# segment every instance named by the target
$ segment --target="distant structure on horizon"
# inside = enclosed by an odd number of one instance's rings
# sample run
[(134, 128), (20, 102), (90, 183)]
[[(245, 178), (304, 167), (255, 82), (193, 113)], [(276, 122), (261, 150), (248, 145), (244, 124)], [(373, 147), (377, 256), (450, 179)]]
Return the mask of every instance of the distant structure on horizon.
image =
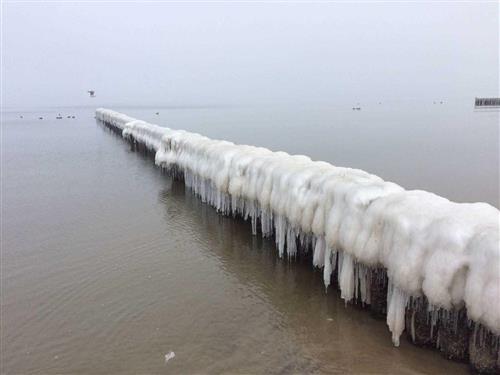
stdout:
[(476, 96), (475, 101), (475, 107), (500, 107), (500, 98), (477, 98)]
[(88, 92), (90, 97), (95, 97), (95, 90), (89, 90), (86, 92)]

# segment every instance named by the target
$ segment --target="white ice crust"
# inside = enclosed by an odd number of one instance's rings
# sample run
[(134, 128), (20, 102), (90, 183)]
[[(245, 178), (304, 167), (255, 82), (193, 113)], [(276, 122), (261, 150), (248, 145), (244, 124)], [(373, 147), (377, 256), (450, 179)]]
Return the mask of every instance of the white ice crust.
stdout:
[(210, 139), (202, 135), (153, 125), (108, 109), (97, 109), (95, 117), (122, 131), (123, 136), (144, 144), (155, 153), (155, 164), (167, 168), (174, 168), (184, 174), (185, 183), (206, 201), (224, 213), (237, 212), (251, 218), (254, 233), (259, 221), (263, 235), (269, 235), (274, 229), (279, 255), (287, 254), (292, 257), (296, 254), (296, 238), (311, 245), (314, 250), (313, 265), (323, 269), (326, 288), (337, 258), (339, 267), (338, 278), (342, 298), (348, 301), (358, 296), (366, 303), (370, 303), (368, 268), (386, 267), (389, 283), (387, 322), (397, 346), (404, 327), (404, 312), (409, 297), (425, 296), (433, 308), (451, 309), (466, 306), (469, 319), (485, 326), (495, 334), (500, 335), (500, 273), (499, 210), (487, 203), (455, 203), (429, 192), (416, 190), (408, 191), (397, 185), (361, 170), (334, 166), (326, 162), (314, 161), (306, 156), (275, 152), (263, 148)]

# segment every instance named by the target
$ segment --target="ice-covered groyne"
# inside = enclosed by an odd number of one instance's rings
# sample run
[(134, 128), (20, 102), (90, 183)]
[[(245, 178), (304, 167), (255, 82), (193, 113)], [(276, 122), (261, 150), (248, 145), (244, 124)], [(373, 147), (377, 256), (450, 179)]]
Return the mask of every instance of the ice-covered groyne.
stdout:
[[(379, 289), (386, 287), (387, 304), (383, 307), (394, 344), (399, 345), (400, 336), (406, 327), (415, 342), (423, 328), (429, 326), (428, 341), (441, 348), (452, 335), (463, 336), (458, 327), (463, 320), (472, 343), (479, 348), (488, 347), (496, 367), (498, 360), (498, 338), (500, 334), (500, 267), (499, 210), (486, 203), (455, 203), (426, 191), (410, 191), (362, 170), (338, 167), (300, 155), (292, 155), (263, 148), (210, 139), (202, 135), (153, 125), (107, 109), (96, 109), (96, 118), (118, 131), (127, 139), (143, 145), (155, 154), (155, 163), (183, 179), (188, 187), (223, 214), (237, 214), (251, 220), (253, 232), (275, 238), (279, 256), (295, 257), (302, 252), (310, 252), (313, 266), (322, 268), (326, 288), (335, 281), (343, 299), (369, 305), (379, 305)], [(467, 348), (466, 356), (472, 355)]]

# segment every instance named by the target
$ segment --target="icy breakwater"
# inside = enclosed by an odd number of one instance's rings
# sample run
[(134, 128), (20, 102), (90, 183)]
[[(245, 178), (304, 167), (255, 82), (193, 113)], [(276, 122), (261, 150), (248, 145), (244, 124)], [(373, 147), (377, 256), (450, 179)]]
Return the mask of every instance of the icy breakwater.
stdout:
[(400, 337), (405, 328), (413, 342), (438, 347), (450, 357), (470, 361), (480, 371), (498, 371), (498, 344), (500, 332), (500, 267), (499, 210), (485, 203), (455, 203), (426, 191), (410, 191), (362, 170), (338, 167), (300, 155), (290, 155), (284, 152), (273, 152), (267, 149), (211, 139), (198, 134), (153, 125), (108, 109), (96, 109), (96, 118), (128, 139), (155, 153), (155, 163), (185, 181), (187, 187), (223, 214), (239, 215), (251, 220), (253, 233), (259, 232), (265, 237), (274, 237), (279, 255), (291, 258), (307, 253), (315, 266), (323, 269), (325, 287), (335, 282), (346, 302), (365, 304), (385, 315), (395, 346), (399, 345)]

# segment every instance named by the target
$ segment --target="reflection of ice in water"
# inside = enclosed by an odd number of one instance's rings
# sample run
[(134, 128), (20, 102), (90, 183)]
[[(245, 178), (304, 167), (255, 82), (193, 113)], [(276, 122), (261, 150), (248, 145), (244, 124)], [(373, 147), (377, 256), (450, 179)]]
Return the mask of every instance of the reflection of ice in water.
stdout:
[(165, 363), (167, 363), (167, 362), (175, 357), (175, 353), (172, 351), (168, 353), (165, 356)]

